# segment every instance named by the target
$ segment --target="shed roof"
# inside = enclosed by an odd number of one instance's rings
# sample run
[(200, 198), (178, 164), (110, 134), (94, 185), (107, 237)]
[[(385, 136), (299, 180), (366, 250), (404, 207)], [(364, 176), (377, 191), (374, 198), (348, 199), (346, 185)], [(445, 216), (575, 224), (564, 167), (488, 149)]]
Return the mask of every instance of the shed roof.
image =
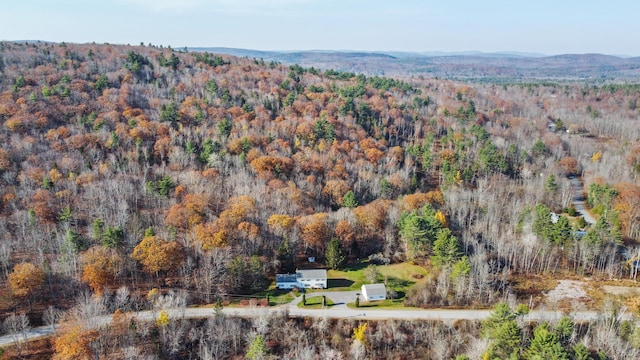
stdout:
[(368, 284), (366, 285), (362, 285), (362, 292), (367, 294), (367, 297), (376, 296), (382, 296), (382, 295), (386, 296), (386, 288), (384, 284)]

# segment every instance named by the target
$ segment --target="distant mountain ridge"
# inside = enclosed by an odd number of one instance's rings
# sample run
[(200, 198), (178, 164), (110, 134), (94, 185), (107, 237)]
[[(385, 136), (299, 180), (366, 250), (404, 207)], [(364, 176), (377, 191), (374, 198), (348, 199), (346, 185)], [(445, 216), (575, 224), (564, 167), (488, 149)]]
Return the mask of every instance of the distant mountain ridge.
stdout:
[(292, 51), (265, 51), (218, 47), (191, 47), (189, 51), (200, 51), (280, 62), (287, 65), (298, 64), (306, 67), (363, 73), (368, 75), (423, 76), (464, 80), (508, 81), (551, 80), (634, 81), (640, 80), (640, 57), (623, 57), (600, 54), (576, 54), (548, 55), (533, 53), (505, 52), (486, 53), (474, 51), (449, 53), (445, 52), (402, 52), (330, 50)]

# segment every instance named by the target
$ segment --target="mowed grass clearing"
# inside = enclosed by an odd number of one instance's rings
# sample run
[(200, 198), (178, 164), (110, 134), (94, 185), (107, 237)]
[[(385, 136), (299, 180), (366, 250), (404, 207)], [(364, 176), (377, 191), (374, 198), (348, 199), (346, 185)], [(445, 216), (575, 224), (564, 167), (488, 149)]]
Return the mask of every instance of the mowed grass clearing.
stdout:
[[(313, 296), (309, 297), (306, 297), (306, 305), (304, 305), (302, 301), (299, 302), (297, 306), (300, 308), (317, 309), (321, 309), (322, 307), (322, 296)], [(325, 298), (325, 305), (326, 307), (330, 307), (334, 305), (334, 303), (330, 298), (326, 297)]]
[[(406, 292), (416, 283), (423, 280), (428, 273), (427, 269), (417, 265), (409, 263), (397, 263), (399, 264), (381, 265), (374, 265), (377, 274), (375, 283), (386, 283), (387, 287), (394, 290), (403, 297)], [(367, 262), (361, 262), (343, 270), (328, 270), (328, 280), (329, 290), (360, 290), (362, 285), (371, 283), (367, 280), (366, 269), (371, 265)]]
[(355, 302), (351, 302), (347, 304), (347, 308), (356, 309), (358, 308), (363, 309), (369, 308), (384, 309), (392, 309), (405, 308), (403, 299), (388, 299), (384, 300), (375, 301), (367, 302), (361, 300), (359, 305), (357, 308)]

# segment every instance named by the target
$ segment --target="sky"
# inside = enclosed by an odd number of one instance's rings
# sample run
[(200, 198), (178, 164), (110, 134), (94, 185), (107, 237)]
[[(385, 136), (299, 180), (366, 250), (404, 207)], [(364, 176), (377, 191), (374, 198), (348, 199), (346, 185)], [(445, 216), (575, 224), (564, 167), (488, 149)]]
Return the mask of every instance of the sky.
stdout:
[(443, 52), (472, 51), (492, 52), (511, 51), (551, 55), (564, 54), (600, 53), (614, 55), (640, 56), (640, 1), (632, 0), (449, 0), (163, 0), (4, 0), (0, 12), (0, 40), (40, 40), (57, 42), (167, 45), (175, 48), (192, 47), (227, 47), (260, 50), (326, 50)]

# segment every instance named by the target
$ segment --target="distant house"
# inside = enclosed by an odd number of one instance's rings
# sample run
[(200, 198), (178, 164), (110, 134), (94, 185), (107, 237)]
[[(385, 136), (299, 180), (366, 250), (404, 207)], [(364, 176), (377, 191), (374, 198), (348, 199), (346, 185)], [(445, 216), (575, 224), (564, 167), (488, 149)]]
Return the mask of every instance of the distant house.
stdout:
[(311, 269), (309, 270), (296, 270), (296, 274), (276, 274), (276, 287), (279, 289), (291, 289), (295, 287), (302, 288), (327, 288), (327, 269)]
[(386, 299), (386, 288), (384, 284), (370, 284), (366, 285), (362, 285), (361, 291), (365, 301), (384, 300)]

